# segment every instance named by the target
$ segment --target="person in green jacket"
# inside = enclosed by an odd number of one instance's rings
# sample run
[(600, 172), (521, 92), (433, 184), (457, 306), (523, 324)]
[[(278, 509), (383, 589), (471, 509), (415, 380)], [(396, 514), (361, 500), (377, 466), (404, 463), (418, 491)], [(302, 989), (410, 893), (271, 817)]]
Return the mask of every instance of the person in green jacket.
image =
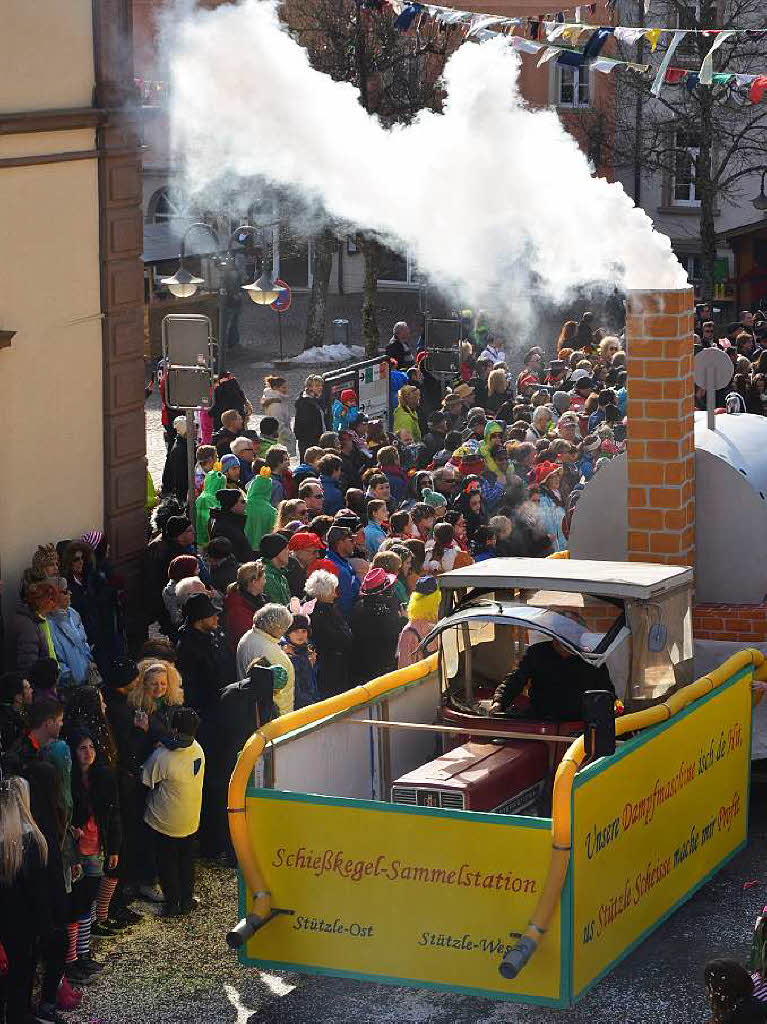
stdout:
[(277, 512), (270, 502), (271, 494), (271, 470), (267, 467), (263, 467), (250, 483), (247, 490), (246, 507), (245, 535), (254, 551), (258, 550), (263, 536), (271, 532), (277, 517)]
[(399, 390), (398, 397), (399, 403), (394, 413), (393, 425), (395, 433), (401, 436), (401, 431), (407, 431), (412, 442), (418, 444), (421, 440), (421, 434), (417, 411), (420, 400), (420, 392), (415, 386), (405, 385)]
[(212, 470), (205, 474), (203, 482), (203, 488), (195, 503), (195, 530), (197, 543), (201, 546), (206, 545), (209, 540), (209, 521), (211, 509), (221, 508), (217, 495), (219, 491), (227, 487), (227, 480), (223, 473)]
[(268, 533), (261, 539), (259, 554), (264, 566), (266, 582), (263, 591), (263, 595), (267, 602), (288, 606), (291, 595), (286, 569), (289, 556), (288, 540), (281, 533)]

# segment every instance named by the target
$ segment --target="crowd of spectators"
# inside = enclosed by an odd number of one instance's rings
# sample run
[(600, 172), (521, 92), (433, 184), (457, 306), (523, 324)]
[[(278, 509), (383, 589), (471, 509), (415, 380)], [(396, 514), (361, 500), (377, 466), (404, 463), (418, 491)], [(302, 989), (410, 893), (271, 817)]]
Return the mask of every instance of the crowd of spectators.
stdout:
[[(134, 899), (157, 903), (168, 918), (195, 912), (195, 858), (202, 856), (234, 864), (226, 817), (226, 786), (241, 745), (261, 724), (424, 657), (422, 642), (439, 616), (439, 574), (494, 556), (542, 557), (565, 547), (575, 505), (594, 473), (625, 449), (628, 373), (623, 340), (585, 315), (565, 322), (548, 355), (537, 345), (516, 358), (480, 315), (460, 347), (460, 361), (452, 380), (433, 374), (422, 340), (412, 350), (408, 325), (398, 322), (389, 345), (392, 422), (365, 417), (353, 387), (329, 394), (324, 378), (311, 374), (293, 403), (284, 377), (266, 377), (258, 426), (250, 426), (253, 406), (232, 374), (221, 375), (212, 409), (199, 416), (194, 479), (187, 475), (185, 420), (163, 405), (167, 455), (160, 498), (153, 511), (141, 582), (142, 642), (128, 644), (123, 583), (110, 562), (108, 540), (100, 531), (38, 547), (22, 578), (17, 611), (8, 623), (0, 688), (0, 958), (0, 985), (7, 1023), (55, 1020), (78, 1005), (105, 963), (90, 951), (94, 937), (108, 955), (109, 939), (138, 921)], [(707, 319), (700, 319), (698, 345), (719, 344), (734, 360), (734, 390), (748, 411), (764, 412), (764, 318), (760, 315), (716, 343)], [(39, 972), (39, 993), (32, 1018), (33, 981)], [(195, 516), (187, 515), (190, 486)]]

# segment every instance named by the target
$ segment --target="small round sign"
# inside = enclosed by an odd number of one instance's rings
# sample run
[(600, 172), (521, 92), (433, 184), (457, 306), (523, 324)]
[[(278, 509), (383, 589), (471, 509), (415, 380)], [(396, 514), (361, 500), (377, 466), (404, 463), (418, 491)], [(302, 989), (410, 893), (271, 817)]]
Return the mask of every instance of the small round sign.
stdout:
[(694, 364), (694, 373), (695, 383), (698, 387), (716, 390), (720, 390), (728, 385), (734, 375), (734, 369), (731, 359), (725, 352), (718, 348), (709, 348), (701, 350), (695, 357)]
[(273, 282), (280, 288), (280, 292), (277, 298), (271, 304), (271, 308), (278, 312), (283, 313), (290, 308), (292, 300), (292, 295), (290, 287), (282, 280), (278, 278)]

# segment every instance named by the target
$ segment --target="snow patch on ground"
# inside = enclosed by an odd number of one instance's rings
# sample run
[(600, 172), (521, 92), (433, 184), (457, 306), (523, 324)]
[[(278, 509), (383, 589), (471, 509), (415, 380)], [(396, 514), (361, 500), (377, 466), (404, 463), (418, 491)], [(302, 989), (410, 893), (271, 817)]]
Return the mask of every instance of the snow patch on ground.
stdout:
[(314, 347), (303, 352), (291, 359), (291, 363), (324, 363), (343, 362), (362, 358), (365, 350), (360, 346), (349, 346), (342, 344), (333, 344), (319, 347)]

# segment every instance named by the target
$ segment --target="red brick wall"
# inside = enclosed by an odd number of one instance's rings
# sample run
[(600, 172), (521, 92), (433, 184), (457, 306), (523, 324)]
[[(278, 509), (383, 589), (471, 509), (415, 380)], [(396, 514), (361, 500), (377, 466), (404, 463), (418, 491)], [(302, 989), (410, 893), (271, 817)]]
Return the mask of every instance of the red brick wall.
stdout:
[(756, 605), (699, 604), (693, 608), (693, 632), (695, 639), (701, 639), (729, 641), (741, 641), (745, 643), (763, 643), (767, 641), (767, 603)]
[(695, 519), (694, 467), (693, 289), (687, 289), (653, 292), (629, 292), (627, 313), (628, 383), (628, 530), (627, 547), (629, 560), (694, 565)]

